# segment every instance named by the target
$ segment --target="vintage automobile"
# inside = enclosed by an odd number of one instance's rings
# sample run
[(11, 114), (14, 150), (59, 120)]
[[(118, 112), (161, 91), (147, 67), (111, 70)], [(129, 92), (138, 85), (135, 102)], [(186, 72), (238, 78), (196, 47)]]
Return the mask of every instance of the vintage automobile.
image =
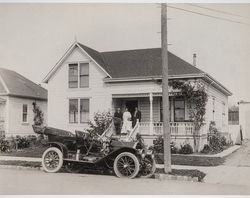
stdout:
[(42, 160), (42, 166), (45, 171), (51, 173), (57, 172), (64, 166), (69, 171), (77, 171), (79, 168), (84, 169), (88, 169), (113, 170), (116, 175), (121, 178), (133, 178), (137, 176), (146, 177), (150, 177), (154, 174), (156, 167), (153, 153), (147, 149), (141, 141), (136, 140), (135, 136), (136, 134), (136, 125), (132, 131), (128, 134), (117, 138), (112, 137), (114, 133), (113, 121), (108, 128), (100, 135), (81, 131), (75, 131), (75, 134), (68, 131), (63, 130), (50, 127), (43, 127), (32, 125), (35, 133), (46, 135), (48, 139), (48, 149), (43, 153)]

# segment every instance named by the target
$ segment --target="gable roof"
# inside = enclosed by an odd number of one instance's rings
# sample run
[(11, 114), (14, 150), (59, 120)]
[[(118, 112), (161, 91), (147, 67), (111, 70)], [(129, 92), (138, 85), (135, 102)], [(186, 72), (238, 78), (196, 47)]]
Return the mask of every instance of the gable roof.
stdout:
[(2, 68), (0, 68), (0, 79), (1, 77), (0, 84), (0, 95), (6, 95), (19, 97), (30, 98), (34, 99), (47, 100), (47, 90), (31, 81), (14, 71)]
[[(60, 60), (52, 69), (45, 78), (43, 82), (47, 83), (64, 60), (73, 50), (76, 46), (83, 50), (107, 75), (106, 81), (111, 81), (115, 79), (123, 79), (120, 81), (125, 81), (129, 79), (157, 78), (162, 78), (161, 53), (161, 48), (138, 49), (132, 50), (115, 51), (103, 52), (99, 52), (93, 49), (78, 42), (75, 42), (67, 51), (66, 53)], [(221, 89), (224, 92), (228, 95), (232, 95), (232, 93), (228, 90), (221, 84), (203, 71), (170, 52), (168, 52), (168, 60), (169, 64), (168, 67), (169, 77), (174, 78), (191, 78), (195, 77), (212, 79)]]

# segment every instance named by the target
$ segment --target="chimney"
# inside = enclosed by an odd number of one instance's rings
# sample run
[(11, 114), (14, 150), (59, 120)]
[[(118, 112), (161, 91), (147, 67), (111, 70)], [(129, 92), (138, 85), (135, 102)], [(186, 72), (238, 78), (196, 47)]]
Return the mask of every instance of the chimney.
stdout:
[(194, 53), (193, 56), (193, 66), (196, 67), (196, 53)]

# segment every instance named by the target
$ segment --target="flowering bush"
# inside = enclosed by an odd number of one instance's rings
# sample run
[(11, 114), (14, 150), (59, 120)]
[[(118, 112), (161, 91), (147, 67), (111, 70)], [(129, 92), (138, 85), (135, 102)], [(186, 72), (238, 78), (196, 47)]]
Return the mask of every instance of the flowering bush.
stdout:
[(91, 133), (100, 135), (109, 127), (111, 122), (112, 122), (112, 116), (110, 112), (97, 112), (99, 113), (95, 113), (94, 118), (94, 122), (89, 121), (89, 129), (86, 130)]

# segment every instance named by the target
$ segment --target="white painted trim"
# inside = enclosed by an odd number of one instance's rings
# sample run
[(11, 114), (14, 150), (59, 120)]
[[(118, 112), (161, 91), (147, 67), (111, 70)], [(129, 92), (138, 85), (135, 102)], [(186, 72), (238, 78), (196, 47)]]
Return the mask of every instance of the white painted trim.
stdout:
[(49, 72), (42, 81), (44, 83), (48, 83), (49, 80), (54, 74), (61, 65), (61, 64), (71, 52), (72, 52), (76, 45), (76, 42), (74, 42), (65, 53), (59, 60), (55, 65)]
[(105, 71), (103, 67), (98, 64), (86, 51), (80, 46), (78, 42), (74, 42), (66, 52), (56, 64), (45, 77), (42, 82), (44, 83), (48, 83), (49, 80), (55, 73), (61, 65), (61, 64), (66, 58), (74, 49), (76, 47), (77, 47), (83, 51), (93, 62), (95, 62), (96, 65), (106, 74), (111, 78), (111, 76), (106, 72), (108, 71)]
[(104, 68), (97, 63), (83, 48), (77, 43), (76, 44), (90, 59), (104, 72), (104, 73), (111, 78), (113, 78), (109, 75), (111, 74), (107, 74), (109, 73), (105, 70), (104, 69)]
[(7, 93), (0, 94), (3, 95), (8, 95), (10, 92), (8, 88), (1, 75), (0, 73), (0, 81), (2, 84)]

